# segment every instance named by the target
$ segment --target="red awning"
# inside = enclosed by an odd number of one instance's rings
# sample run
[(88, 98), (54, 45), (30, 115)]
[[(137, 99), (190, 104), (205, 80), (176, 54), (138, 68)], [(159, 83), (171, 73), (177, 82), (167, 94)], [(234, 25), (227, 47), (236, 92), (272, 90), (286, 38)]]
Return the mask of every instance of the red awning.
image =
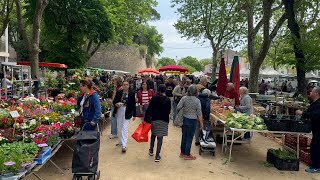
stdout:
[(148, 73), (155, 74), (160, 74), (160, 72), (155, 70), (151, 68), (146, 68), (148, 69), (140, 70), (137, 72), (140, 74)]
[(172, 71), (187, 72), (188, 70), (189, 69), (176, 65), (167, 65), (169, 66), (164, 66), (159, 69), (159, 71)]
[[(64, 64), (55, 63), (43, 62), (39, 62), (39, 67), (52, 67), (57, 68), (66, 69), (69, 67)], [(31, 62), (21, 61), (16, 63), (18, 64), (16, 65), (23, 65), (30, 66), (31, 64)]]

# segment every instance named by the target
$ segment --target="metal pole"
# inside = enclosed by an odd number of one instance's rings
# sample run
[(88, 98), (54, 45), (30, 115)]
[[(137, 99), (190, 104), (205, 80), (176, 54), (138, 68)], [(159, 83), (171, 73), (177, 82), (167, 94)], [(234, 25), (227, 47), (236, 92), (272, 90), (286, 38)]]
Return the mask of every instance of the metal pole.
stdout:
[(5, 31), (5, 51), (7, 54), (7, 56), (5, 58), (5, 62), (8, 62), (9, 50), (9, 44), (8, 29), (8, 25)]

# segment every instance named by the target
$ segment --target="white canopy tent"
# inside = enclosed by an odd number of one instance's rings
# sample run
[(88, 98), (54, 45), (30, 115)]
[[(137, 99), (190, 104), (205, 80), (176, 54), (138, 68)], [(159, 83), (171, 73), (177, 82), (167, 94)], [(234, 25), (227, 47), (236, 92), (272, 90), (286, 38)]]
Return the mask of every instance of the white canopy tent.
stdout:
[(200, 72), (198, 71), (191, 74), (194, 75), (196, 77), (200, 77), (205, 75), (202, 71)]
[(269, 68), (265, 69), (264, 69), (260, 71), (260, 75), (263, 76), (273, 77), (282, 76), (283, 74), (273, 69)]

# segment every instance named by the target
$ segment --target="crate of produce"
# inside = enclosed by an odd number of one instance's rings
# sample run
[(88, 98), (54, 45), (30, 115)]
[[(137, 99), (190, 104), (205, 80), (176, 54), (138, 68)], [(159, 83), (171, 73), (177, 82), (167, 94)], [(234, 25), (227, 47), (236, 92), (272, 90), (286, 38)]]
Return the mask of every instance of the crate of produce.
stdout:
[(264, 120), (268, 130), (271, 131), (290, 131), (291, 129), (291, 118), (293, 117), (289, 116), (273, 115), (269, 115), (271, 116), (264, 117)]
[(277, 169), (283, 171), (299, 171), (299, 161), (298, 159), (294, 160), (289, 160), (281, 159), (277, 157), (276, 156), (275, 163), (276, 164), (274, 164)]
[(51, 155), (51, 151), (52, 152), (50, 147), (46, 148), (42, 151), (40, 153), (34, 160), (36, 163), (37, 161), (37, 165), (41, 165), (45, 163), (47, 159), (49, 159)]
[(311, 121), (308, 119), (294, 119), (296, 120), (292, 120), (291, 125), (291, 131), (294, 132), (301, 132), (310, 133), (312, 129)]
[(267, 156), (267, 162), (274, 165), (275, 163), (276, 156), (271, 152), (271, 149), (268, 149)]
[(309, 166), (311, 166), (311, 162), (310, 149), (303, 149), (305, 150), (300, 150), (299, 155), (299, 160)]

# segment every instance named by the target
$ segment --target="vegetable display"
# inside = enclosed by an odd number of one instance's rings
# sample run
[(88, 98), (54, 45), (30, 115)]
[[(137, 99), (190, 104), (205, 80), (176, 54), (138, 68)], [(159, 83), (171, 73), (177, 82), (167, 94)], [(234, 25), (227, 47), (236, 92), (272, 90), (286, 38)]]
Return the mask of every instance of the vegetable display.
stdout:
[(231, 128), (244, 129), (249, 129), (262, 130), (266, 130), (267, 128), (265, 124), (263, 119), (254, 115), (248, 116), (244, 114), (240, 113), (231, 113), (227, 115), (227, 121), (226, 125)]

